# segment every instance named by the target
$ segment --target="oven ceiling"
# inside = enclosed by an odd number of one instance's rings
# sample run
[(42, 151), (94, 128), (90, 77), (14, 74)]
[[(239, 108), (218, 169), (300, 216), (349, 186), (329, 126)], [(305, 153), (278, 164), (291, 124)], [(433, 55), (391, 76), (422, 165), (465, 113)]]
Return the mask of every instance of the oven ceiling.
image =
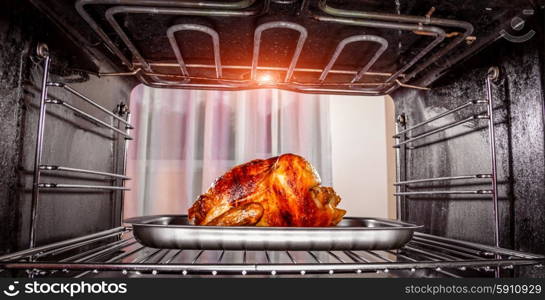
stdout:
[[(398, 0), (394, 1), (371, 0), (349, 1), (260, 0), (225, 1), (69, 0), (58, 1), (30, 0), (33, 4), (55, 21), (74, 41), (99, 58), (108, 57), (125, 76), (134, 76), (143, 83), (157, 87), (233, 90), (274, 86), (280, 88), (305, 92), (372, 95), (387, 94), (398, 88), (425, 88), (452, 66), (499, 38), (501, 29), (508, 29), (514, 16), (528, 17), (533, 4), (526, 0), (496, 1), (425, 0), (419, 1)], [(263, 82), (259, 80), (265, 73), (273, 78), (273, 82)], [(300, 57), (293, 59), (300, 41)], [(330, 64), (332, 68), (327, 75), (322, 71)], [(332, 58), (338, 48), (340, 54), (333, 63)], [(256, 33), (263, 29), (261, 37), (256, 40)], [(344, 39), (345, 48), (339, 48)], [(259, 43), (259, 52), (254, 48)], [(213, 41), (217, 37), (216, 49)], [(167, 33), (170, 29), (170, 41)]]

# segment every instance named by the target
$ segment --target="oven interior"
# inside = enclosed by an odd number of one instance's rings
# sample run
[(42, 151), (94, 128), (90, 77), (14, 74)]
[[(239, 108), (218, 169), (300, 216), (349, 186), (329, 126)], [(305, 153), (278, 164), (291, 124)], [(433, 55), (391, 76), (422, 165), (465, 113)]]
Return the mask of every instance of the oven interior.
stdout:
[[(0, 11), (1, 67), (0, 81), (1, 161), (4, 174), (0, 180), (0, 254), (0, 276), (129, 277), (244, 276), (489, 277), (542, 277), (545, 248), (545, 179), (543, 81), (543, 7), (533, 1), (448, 1), (298, 0), (182, 1), (66, 0), (53, 2), (38, 0), (19, 1), (7, 0)], [(133, 128), (128, 107), (130, 92), (138, 83), (157, 88), (232, 90), (274, 88), (306, 93), (349, 95), (388, 95), (395, 103), (396, 198), (398, 219), (424, 226), (404, 248), (382, 251), (216, 251), (156, 249), (140, 245), (122, 219), (125, 184), (126, 155)], [(271, 74), (273, 81), (260, 80), (264, 74)]]

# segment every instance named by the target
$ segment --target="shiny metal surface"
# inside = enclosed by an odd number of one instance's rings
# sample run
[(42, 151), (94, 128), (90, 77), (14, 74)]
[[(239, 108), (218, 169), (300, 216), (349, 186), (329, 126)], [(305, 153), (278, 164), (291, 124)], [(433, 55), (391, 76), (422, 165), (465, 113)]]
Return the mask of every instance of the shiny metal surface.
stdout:
[[(431, 178), (404, 180), (399, 180), (394, 184), (397, 188), (402, 186), (406, 187), (410, 184), (426, 183), (438, 181), (445, 181), (475, 179), (491, 179), (490, 189), (463, 190), (419, 191), (402, 191), (398, 188), (394, 194), (396, 197), (405, 196), (440, 195), (469, 194), (480, 195), (486, 195), (490, 196), (492, 203), (494, 243), (497, 248), (500, 244), (500, 220), (498, 202), (498, 192), (497, 181), (498, 175), (496, 157), (496, 143), (494, 117), (494, 100), (492, 86), (493, 81), (498, 79), (499, 75), (499, 68), (495, 67), (490, 67), (485, 82), (486, 99), (473, 100), (446, 111), (401, 131), (398, 131), (393, 137), (397, 142), (393, 147), (398, 148), (404, 145), (443, 131), (470, 121), (476, 121), (482, 119), (486, 119), (488, 124), (488, 137), (490, 156), (490, 173), (484, 174), (449, 176)], [(407, 137), (407, 133), (411, 132), (415, 129), (471, 106), (476, 105), (486, 105), (487, 113), (474, 115), (461, 120), (448, 123), (426, 132), (411, 136), (400, 142), (401, 137)], [(495, 276), (500, 277), (501, 273), (500, 268), (495, 268)], [(407, 148), (412, 150), (422, 146), (427, 146), (430, 144), (423, 144)], [(442, 198), (446, 200), (451, 200), (453, 199)]]
[(104, 176), (108, 177), (119, 178), (125, 180), (130, 180), (130, 177), (120, 174), (91, 170), (76, 168), (67, 167), (55, 165), (41, 165), (40, 164), (39, 169), (43, 171), (59, 171), (88, 174)]
[(377, 50), (373, 56), (359, 72), (357, 72), (351, 82), (353, 83), (356, 82), (362, 78), (362, 76), (366, 74), (388, 47), (388, 43), (387, 40), (381, 37), (372, 35), (355, 35), (344, 39), (338, 44), (336, 49), (325, 68), (323, 70), (318, 80), (320, 82), (324, 82), (324, 81), (342, 52), (345, 47), (350, 44), (356, 42), (370, 42), (377, 43), (381, 46)]
[(115, 186), (93, 185), (75, 184), (53, 183), (39, 183), (38, 186), (41, 189), (91, 189), (112, 190), (130, 190), (129, 188), (122, 186)]
[[(492, 80), (497, 80), (499, 77), (499, 67), (491, 67), (488, 71), (488, 75), (486, 79), (486, 89), (488, 102), (487, 111), (489, 116), (488, 121), (489, 145), (490, 151), (492, 179), (492, 196), (493, 204), (494, 226), (494, 238), (495, 246), (499, 247), (500, 243), (499, 214), (497, 180), (497, 169), (496, 148), (495, 144), (496, 140), (495, 136), (494, 119), (494, 101), (492, 93)], [(495, 274), (496, 278), (500, 276), (500, 270), (496, 267)]]
[(458, 126), (469, 122), (474, 121), (485, 119), (489, 119), (489, 116), (486, 114), (481, 114), (477, 115), (474, 115), (461, 120), (456, 121), (448, 123), (439, 127), (435, 129), (407, 139), (394, 145), (394, 147), (398, 147), (404, 144), (411, 143), (415, 141), (431, 135), (436, 134), (450, 128)]
[[(48, 56), (44, 58), (44, 65), (40, 103), (40, 112), (38, 124), (34, 170), (31, 210), (30, 239), (29, 248), (35, 248), (36, 230), (36, 225), (38, 217), (38, 203), (40, 191), (55, 189), (59, 191), (78, 190), (101, 190), (114, 192), (117, 191), (130, 190), (123, 185), (123, 180), (131, 179), (123, 174), (78, 168), (74, 168), (57, 165), (41, 164), (44, 140), (44, 131), (46, 116), (46, 106), (54, 104), (63, 106), (97, 124), (109, 129), (124, 137), (125, 141), (132, 138), (129, 134), (129, 130), (134, 128), (128, 121), (124, 119), (66, 84), (61, 82), (48, 82), (50, 60)], [(105, 176), (122, 180), (109, 185), (81, 184), (59, 183), (40, 182), (40, 173), (50, 171), (56, 171)], [(106, 122), (62, 100), (48, 98), (48, 90), (50, 87), (61, 88), (80, 99), (112, 117), (112, 121), (118, 120), (117, 127)], [(126, 144), (124, 149), (126, 152)]]
[(125, 132), (113, 126), (112, 126), (88, 113), (84, 112), (83, 110), (79, 109), (72, 105), (64, 101), (59, 100), (55, 99), (47, 99), (45, 104), (54, 104), (63, 106), (92, 121), (101, 125), (102, 126), (112, 130), (113, 131), (123, 136), (128, 139), (132, 139), (132, 137)]
[(108, 236), (111, 234), (121, 234), (127, 231), (125, 227), (117, 227), (111, 229), (71, 239), (64, 240), (59, 242), (49, 244), (42, 246), (31, 248), (13, 253), (0, 256), (0, 261), (13, 260), (19, 259), (32, 256), (49, 251), (54, 249), (58, 249), (70, 245), (79, 245), (84, 242), (98, 238), (103, 238)]
[(492, 190), (448, 190), (444, 191), (424, 191), (404, 192), (394, 193), (395, 197), (396, 196), (406, 195), (404, 196), (412, 195), (440, 195), (459, 194), (463, 194), (484, 195), (490, 195), (493, 193)]
[(49, 72), (50, 57), (46, 56), (44, 59), (42, 83), (42, 86), (40, 98), (40, 105), (39, 118), (36, 139), (36, 143), (33, 176), (31, 211), (29, 238), (29, 248), (33, 248), (35, 246), (36, 234), (36, 225), (38, 216), (39, 192), (38, 186), (40, 179), (40, 171), (39, 167), (41, 163), (42, 159), (44, 139), (44, 133), (46, 113), (47, 84)]
[(159, 215), (132, 218), (124, 221), (132, 225), (135, 238), (141, 243), (149, 247), (157, 248), (180, 249), (229, 250), (377, 250), (398, 249), (407, 243), (412, 237), (414, 232), (420, 226), (397, 221), (372, 218), (344, 218), (336, 227), (231, 227), (209, 226), (197, 226), (189, 224), (187, 215)]
[(473, 179), (488, 179), (492, 178), (492, 174), (474, 174), (472, 175), (448, 176), (449, 177), (437, 177), (433, 178), (419, 179), (404, 181), (395, 182), (394, 184), (395, 186), (412, 184), (425, 183), (439, 181), (452, 181), (456, 180)]
[[(150, 67), (180, 68), (178, 62), (166, 61), (160, 62), (149, 62)], [(289, 67), (263, 66), (256, 66), (257, 70), (266, 71), (279, 71), (286, 72)], [(222, 65), (222, 70), (251, 70), (252, 66), (236, 65)], [(349, 70), (331, 69), (328, 74), (333, 74), (356, 75), (361, 71), (353, 70)], [(316, 73), (322, 73), (324, 69), (312, 68), (306, 68), (296, 67), (293, 72)], [(186, 68), (203, 69), (213, 69), (217, 66), (209, 64), (186, 64)], [(392, 73), (384, 72), (374, 72), (368, 71), (363, 75), (370, 75), (375, 76), (388, 77), (392, 75)], [(129, 75), (137, 75), (133, 72), (119, 73), (98, 73), (102, 76), (119, 76), (124, 74)], [(139, 67), (143, 65), (135, 61), (134, 66)], [(401, 79), (406, 74), (400, 74)]]
[(415, 232), (412, 240), (401, 249), (395, 250), (294, 251), (282, 250), (249, 251), (243, 250), (208, 250), (166, 249), (145, 247), (135, 240), (129, 228), (119, 227), (85, 236), (14, 253), (0, 257), (0, 270), (22, 271), (36, 276), (89, 277), (140, 277), (145, 276), (172, 277), (230, 275), (241, 276), (278, 276), (298, 274), (302, 276), (310, 275), (317, 276), (324, 275), (365, 276), (365, 274), (388, 273), (404, 277), (419, 270), (438, 273), (436, 275), (452, 277), (469, 276), (489, 277), (494, 266), (510, 270), (518, 266), (534, 265), (538, 268), (545, 261), (542, 255), (533, 254)]
[(299, 36), (296, 47), (294, 52), (287, 72), (285, 76), (284, 82), (289, 82), (292, 76), (303, 47), (308, 35), (306, 28), (298, 24), (291, 22), (279, 21), (275, 21), (262, 24), (257, 27), (254, 33), (254, 44), (253, 53), (251, 74), (250, 76), (252, 80), (256, 80), (257, 72), (257, 68), (259, 57), (259, 53), (261, 42), (261, 37), (263, 32), (267, 30), (278, 28), (282, 28), (294, 30), (299, 32)]
[(145, 247), (136, 241), (128, 228), (120, 227), (90, 235), (15, 253), (0, 257), (0, 270), (21, 270), (37, 276), (103, 277), (117, 277), (122, 276), (139, 277), (151, 275), (156, 277), (179, 276), (213, 276), (217, 275), (270, 276), (324, 274), (328, 276), (343, 274), (351, 276), (391, 272), (403, 276), (424, 269), (447, 277), (471, 276), (489, 277), (493, 267), (499, 266), (506, 269), (512, 269), (516, 266), (533, 265), (538, 266), (543, 263), (543, 256), (415, 232), (413, 239), (403, 248), (396, 250), (295, 251), (270, 251), (161, 249)]
[(397, 133), (394, 137), (395, 138), (399, 137), (403, 134), (407, 133), (413, 130), (423, 126), (444, 117), (459, 111), (465, 108), (475, 105), (481, 105), (488, 104), (488, 100), (473, 100), (458, 106), (455, 108), (436, 115), (424, 121), (412, 126)]
[(47, 85), (49, 87), (56, 87), (61, 88), (65, 90), (96, 108), (100, 110), (109, 116), (125, 124), (128, 128), (133, 129), (132, 125), (126, 120), (112, 112), (108, 109), (102, 106), (95, 101), (84, 95), (73, 88), (69, 85), (64, 83), (58, 82), (48, 82)]
[(220, 52), (220, 45), (219, 36), (217, 32), (213, 29), (207, 26), (202, 25), (198, 24), (178, 24), (172, 26), (168, 28), (167, 32), (167, 36), (169, 40), (171, 46), (178, 62), (182, 75), (189, 76), (189, 72), (188, 71), (185, 63), (179, 46), (174, 33), (181, 31), (197, 31), (202, 32), (209, 35), (212, 40), (216, 72), (216, 76), (218, 79), (222, 77), (222, 70)]
[(490, 67), (488, 75), (486, 79), (486, 91), (488, 103), (487, 112), (489, 116), (488, 120), (489, 142), (491, 163), (492, 183), (493, 210), (494, 220), (494, 236), (495, 246), (499, 247), (500, 243), (499, 236), (499, 214), (498, 207), (497, 184), (497, 165), (495, 140), (494, 119), (494, 104), (492, 92), (492, 80), (496, 80), (499, 76), (499, 69), (496, 67)]

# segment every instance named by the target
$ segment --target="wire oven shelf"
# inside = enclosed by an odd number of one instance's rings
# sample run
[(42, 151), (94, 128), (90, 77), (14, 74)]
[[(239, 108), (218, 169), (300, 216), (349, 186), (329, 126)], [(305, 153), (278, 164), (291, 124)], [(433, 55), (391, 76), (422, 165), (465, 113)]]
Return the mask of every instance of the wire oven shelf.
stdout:
[(404, 277), (423, 270), (447, 277), (492, 276), (495, 269), (500, 268), (508, 272), (517, 266), (527, 266), (542, 267), (545, 257), (538, 255), (420, 233), (415, 233), (414, 239), (401, 249), (385, 251), (225, 251), (158, 249), (145, 247), (135, 240), (130, 227), (119, 227), (97, 233), (9, 254), (0, 257), (0, 272), (9, 272), (26, 271), (27, 276), (50, 276), (85, 277), (102, 275), (107, 276), (132, 276), (249, 275), (281, 276), (286, 275), (325, 275), (346, 274), (354, 276), (372, 273), (395, 274), (406, 271)]

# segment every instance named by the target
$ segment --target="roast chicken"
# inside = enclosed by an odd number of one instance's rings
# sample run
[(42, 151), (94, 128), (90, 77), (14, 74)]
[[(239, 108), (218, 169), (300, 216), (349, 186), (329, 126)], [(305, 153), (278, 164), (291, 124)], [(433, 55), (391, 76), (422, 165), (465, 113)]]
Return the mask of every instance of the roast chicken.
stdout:
[(320, 186), (320, 177), (311, 164), (300, 156), (292, 154), (286, 154), (263, 160), (259, 159), (234, 167), (215, 181), (205, 194), (201, 195), (189, 210), (188, 214), (190, 222), (196, 225), (231, 226), (283, 226), (304, 227), (335, 226), (342, 218), (346, 211), (336, 207), (341, 199), (331, 187)]

